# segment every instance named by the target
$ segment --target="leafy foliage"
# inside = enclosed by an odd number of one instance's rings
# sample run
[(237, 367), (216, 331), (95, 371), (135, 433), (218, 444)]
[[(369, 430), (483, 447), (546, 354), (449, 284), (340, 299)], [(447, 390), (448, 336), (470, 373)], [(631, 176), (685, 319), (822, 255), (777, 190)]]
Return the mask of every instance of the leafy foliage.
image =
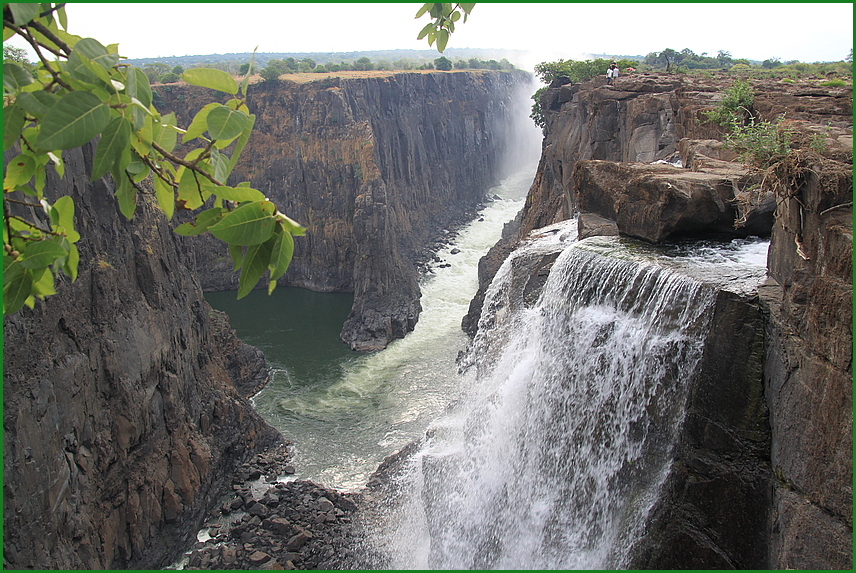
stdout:
[[(100, 136), (93, 159), (92, 178), (110, 173), (115, 184), (115, 193), (121, 212), (130, 219), (134, 215), (143, 180), (150, 178), (159, 208), (171, 219), (176, 210), (194, 210), (211, 205), (175, 231), (182, 235), (209, 233), (228, 244), (236, 270), (240, 269), (239, 297), (248, 294), (265, 271), (270, 271), (269, 292), (287, 268), (294, 250), (293, 236), (305, 234), (305, 229), (283, 214), (260, 192), (243, 183), (233, 187), (225, 184), (249, 138), (255, 119), (246, 106), (247, 77), (240, 86), (231, 75), (218, 69), (192, 68), (181, 74), (183, 81), (233, 96), (224, 104), (211, 102), (198, 111), (186, 130), (177, 126), (174, 114), (161, 115), (153, 106), (149, 77), (144, 71), (121, 62), (117, 45), (104, 46), (94, 39), (68, 34), (64, 4), (13, 4), (4, 5), (4, 41), (17, 33), (35, 48), (39, 61), (34, 78), (19, 62), (4, 60), (4, 150), (17, 149), (20, 153), (9, 162), (4, 177), (3, 257), (4, 279), (4, 315), (54, 293), (55, 278), (60, 272), (75, 281), (79, 257), (75, 243), (81, 238), (74, 228), (75, 204), (70, 197), (61, 197), (52, 204), (43, 196), (48, 164), (62, 177), (64, 173), (62, 153)], [(180, 136), (184, 144), (196, 141), (196, 147), (180, 157), (174, 153)]]
[(424, 26), (417, 37), (418, 41), (426, 37), (430, 47), (437, 41), (437, 49), (441, 54), (445, 49), (450, 36), (455, 30), (455, 23), (460, 21), (462, 11), (464, 24), (476, 3), (459, 3), (455, 4), (447, 3), (425, 3), (418, 11), (415, 17), (420, 18), (427, 13), (434, 19)]
[(785, 122), (780, 118), (773, 122), (766, 121), (752, 122), (744, 126), (736, 117), (732, 124), (731, 132), (726, 139), (727, 146), (738, 151), (740, 160), (744, 162), (763, 168), (772, 164), (786, 155), (790, 149), (790, 142), (791, 134)]
[(452, 61), (443, 56), (442, 56), (434, 60), (435, 69), (443, 71), (449, 71), (453, 69)]
[(706, 112), (705, 113), (709, 120), (724, 126), (729, 126), (737, 122), (745, 126), (756, 115), (753, 107), (755, 94), (747, 80), (736, 79), (732, 85), (724, 91), (724, 96), (715, 110)]

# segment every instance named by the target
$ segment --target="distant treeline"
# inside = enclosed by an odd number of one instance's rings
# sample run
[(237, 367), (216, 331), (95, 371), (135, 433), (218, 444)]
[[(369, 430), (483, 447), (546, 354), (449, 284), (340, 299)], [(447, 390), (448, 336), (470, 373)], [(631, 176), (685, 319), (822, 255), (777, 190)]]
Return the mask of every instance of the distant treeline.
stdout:
[[(303, 62), (307, 60), (316, 63), (310, 71), (319, 65), (339, 65), (341, 71), (343, 63), (349, 67), (367, 57), (376, 69), (417, 69), (427, 64), (434, 65), (439, 53), (434, 50), (403, 50), (394, 50), (342, 52), (260, 53), (238, 53), (176, 56), (153, 58), (130, 59), (126, 62), (140, 68), (152, 68), (164, 70), (180, 66), (184, 69), (195, 67), (217, 68), (232, 74), (239, 74), (242, 66), (253, 60), (257, 70), (264, 69), (271, 60)], [(523, 59), (525, 52), (521, 50), (450, 48), (442, 55), (453, 62), (463, 60), (468, 62), (474, 58), (482, 62), (494, 61), (502, 67), (502, 59), (511, 62), (518, 62)]]

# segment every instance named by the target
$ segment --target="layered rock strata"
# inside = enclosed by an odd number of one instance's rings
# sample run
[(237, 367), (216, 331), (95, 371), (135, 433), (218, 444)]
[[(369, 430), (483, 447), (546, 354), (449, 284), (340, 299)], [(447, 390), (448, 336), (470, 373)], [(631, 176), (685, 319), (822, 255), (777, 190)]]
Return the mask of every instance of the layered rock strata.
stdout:
[(181, 546), (186, 545), (208, 510), (231, 480), (231, 473), (257, 449), (276, 442), (280, 436), (255, 413), (246, 398), (267, 381), (267, 367), (262, 353), (238, 341), (224, 314), (213, 311), (203, 299), (200, 286), (182, 262), (182, 251), (165, 217), (149, 203), (140, 205), (132, 222), (121, 216), (108, 179), (90, 182), (93, 147), (63, 152), (65, 178), (49, 175), (46, 192), (50, 199), (69, 194), (76, 204), (75, 226), (81, 234), (78, 280), (58, 280), (57, 294), (4, 320), (4, 564), (7, 568), (82, 569), (156, 568), (167, 565)]
[[(235, 171), (235, 178), (247, 179), (292, 217), (309, 228), (307, 236), (298, 239), (291, 268), (280, 282), (319, 291), (355, 292), (355, 303), (342, 331), (342, 339), (356, 350), (377, 350), (412, 329), (420, 313), (417, 261), (436, 236), (471, 213), (510, 164), (509, 152), (518, 135), (513, 125), (526, 101), (530, 75), (520, 72), (456, 72), (452, 73), (400, 73), (362, 79), (334, 78), (302, 84), (287, 82), (266, 82), (250, 86), (248, 105), (257, 118), (255, 131)], [(195, 267), (206, 290), (236, 289), (237, 279), (226, 251), (214, 244), (203, 254), (198, 254)], [(194, 88), (172, 86), (158, 89), (162, 108), (176, 111), (184, 124), (210, 94)]]

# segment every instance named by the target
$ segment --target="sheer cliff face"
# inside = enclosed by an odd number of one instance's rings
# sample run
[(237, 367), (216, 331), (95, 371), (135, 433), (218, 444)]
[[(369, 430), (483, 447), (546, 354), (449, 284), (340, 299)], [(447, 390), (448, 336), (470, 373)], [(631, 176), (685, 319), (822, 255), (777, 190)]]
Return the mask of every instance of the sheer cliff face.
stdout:
[[(256, 127), (234, 177), (248, 180), (309, 230), (307, 236), (298, 239), (293, 262), (282, 283), (321, 291), (354, 291), (355, 303), (341, 336), (354, 349), (374, 351), (413, 328), (420, 310), (415, 260), (444, 228), (459, 221), (474, 208), (503, 173), (510, 144), (515, 140), (514, 116), (524, 115), (530, 76), (521, 72), (393, 73), (389, 76), (357, 79), (337, 78), (298, 85), (290, 82), (262, 83), (250, 87), (248, 105), (257, 118)], [(196, 266), (204, 289), (236, 289), (236, 279), (225, 251), (212, 249)], [(164, 107), (185, 114), (199, 108), (199, 89), (159, 88)]]
[(852, 435), (852, 296), (853, 192), (852, 165), (804, 155), (788, 165), (786, 175), (792, 181), (781, 201), (768, 258), (770, 280), (760, 294), (768, 312), (765, 387), (773, 439), (771, 459), (777, 480), (771, 515), (772, 543), (770, 567), (780, 569), (851, 569), (853, 564), (852, 545)]
[(163, 567), (190, 538), (212, 502), (230, 482), (232, 471), (259, 447), (278, 439), (278, 434), (261, 420), (246, 401), (246, 394), (265, 382), (267, 369), (262, 353), (238, 341), (224, 316), (212, 311), (202, 297), (201, 288), (181, 261), (182, 252), (164, 216), (150, 205), (140, 205), (132, 222), (122, 217), (106, 181), (89, 182), (92, 147), (62, 153), (67, 173), (62, 181), (50, 176), (47, 189), (52, 197), (71, 194), (76, 204), (75, 226), (80, 233), (80, 272), (76, 282), (58, 281), (57, 294), (4, 320), (4, 565), (11, 568), (96, 569)]

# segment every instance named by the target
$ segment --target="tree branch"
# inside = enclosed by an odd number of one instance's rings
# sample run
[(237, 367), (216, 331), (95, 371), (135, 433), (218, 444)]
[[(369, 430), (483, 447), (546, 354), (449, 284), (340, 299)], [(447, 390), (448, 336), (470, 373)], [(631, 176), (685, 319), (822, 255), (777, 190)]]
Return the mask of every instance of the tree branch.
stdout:
[(71, 54), (72, 50), (69, 46), (46, 27), (35, 20), (26, 25), (33, 28), (39, 32), (65, 52), (64, 56), (68, 57)]
[(193, 172), (198, 173), (208, 179), (214, 184), (218, 186), (224, 186), (224, 184), (205, 172), (194, 163), (188, 162), (175, 156), (168, 152), (156, 143), (152, 141), (152, 147), (165, 158), (173, 163), (180, 165), (192, 170)]

